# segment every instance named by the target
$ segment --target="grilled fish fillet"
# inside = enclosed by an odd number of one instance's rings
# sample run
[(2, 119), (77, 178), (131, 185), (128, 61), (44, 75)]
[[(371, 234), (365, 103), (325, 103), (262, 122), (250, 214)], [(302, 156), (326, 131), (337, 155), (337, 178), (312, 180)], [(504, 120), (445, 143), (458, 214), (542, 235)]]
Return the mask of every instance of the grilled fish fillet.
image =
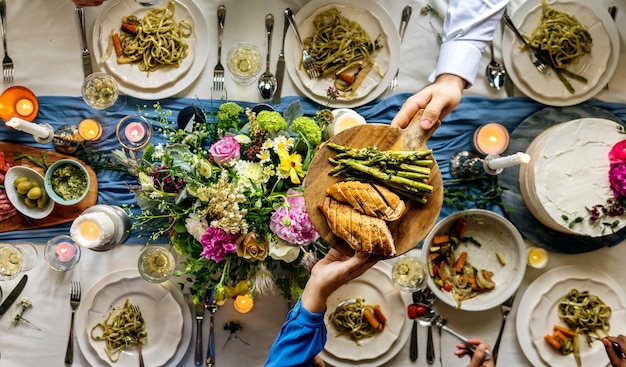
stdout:
[(356, 251), (362, 251), (385, 256), (394, 256), (396, 252), (393, 237), (385, 221), (377, 217), (366, 215), (356, 210), (348, 204), (340, 202), (327, 195), (324, 200), (323, 204), (317, 204), (325, 215), (328, 225), (333, 233), (344, 240)]
[(404, 214), (406, 207), (404, 201), (397, 195), (386, 188), (375, 184), (356, 181), (343, 181), (331, 185), (327, 190), (327, 194), (336, 200), (350, 204), (356, 210), (364, 214), (382, 219), (386, 221), (393, 221), (397, 220)]

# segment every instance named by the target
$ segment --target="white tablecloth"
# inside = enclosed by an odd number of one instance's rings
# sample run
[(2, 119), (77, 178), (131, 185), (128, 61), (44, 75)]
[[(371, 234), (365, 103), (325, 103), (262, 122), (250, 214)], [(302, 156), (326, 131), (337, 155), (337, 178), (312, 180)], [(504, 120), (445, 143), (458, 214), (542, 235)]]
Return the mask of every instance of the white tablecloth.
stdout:
[[(32, 299), (35, 307), (25, 315), (44, 330), (38, 331), (26, 325), (12, 326), (13, 308), (0, 319), (0, 366), (62, 365), (69, 325), (69, 280), (81, 280), (84, 292), (99, 279), (114, 270), (135, 267), (140, 246), (121, 246), (105, 253), (85, 251), (77, 268), (67, 273), (53, 272), (42, 259), (43, 245), (39, 244), (39, 265), (29, 272), (30, 280), (22, 296)], [(69, 0), (7, 0), (8, 24), (8, 48), (15, 65), (15, 85), (25, 85), (39, 95), (59, 95), (79, 96), (83, 75), (80, 54), (80, 45), (73, 5)], [(263, 1), (255, 0), (196, 0), (208, 22), (211, 42), (208, 62), (199, 78), (177, 97), (209, 98), (213, 67), (216, 62), (216, 7), (223, 2), (227, 8), (223, 50), (240, 41), (252, 41), (263, 50), (265, 46), (264, 15), (272, 12), (276, 18), (271, 67), (273, 71), (279, 51), (283, 9), (290, 7), (296, 12), (306, 1), (286, 0)], [(287, 313), (287, 302), (278, 297), (259, 297), (253, 312), (246, 315), (236, 314), (229, 303), (216, 314), (216, 347), (218, 366), (261, 366), (269, 348)], [(429, 19), (418, 12), (428, 1), (377, 0), (399, 24), (402, 8), (409, 3), (414, 9), (403, 44), (398, 92), (414, 92), (427, 84), (427, 77), (435, 66), (438, 45), (429, 24)], [(623, 244), (585, 254), (571, 255), (552, 253), (547, 270), (566, 264), (595, 265), (626, 287), (626, 271), (622, 263), (626, 255), (626, 248)], [(495, 342), (501, 319), (499, 308), (481, 312), (459, 312), (439, 304), (439, 310), (448, 317), (450, 326), (464, 335), (480, 337), (491, 343)], [(514, 309), (506, 326), (500, 351), (499, 366), (529, 366), (517, 342)], [(621, 33), (621, 58), (609, 91), (604, 91), (596, 98), (606, 101), (626, 103), (626, 46)], [(227, 76), (226, 81), (230, 99), (255, 102), (260, 100), (255, 87), (239, 87)], [(408, 345), (386, 366), (425, 365), (425, 330), (420, 329), (420, 363), (409, 363)], [(443, 365), (448, 366), (466, 366), (467, 359), (459, 360), (452, 354), (456, 341), (452, 336), (443, 334)], [(507, 97), (505, 92), (490, 90), (481, 71), (475, 85), (465, 94), (499, 98)], [(224, 322), (238, 319), (245, 328), (239, 334), (250, 346), (236, 339), (225, 344), (229, 333), (223, 330)], [(621, 8), (617, 15), (618, 29), (626, 27), (626, 0), (589, 0), (601, 2), (604, 7), (614, 2)], [(527, 286), (546, 270), (528, 270), (519, 291), (517, 301)], [(87, 8), (86, 12), (89, 40), (99, 8)], [(287, 76), (282, 95), (299, 95), (292, 82)], [(193, 366), (193, 339), (182, 365)], [(74, 366), (88, 366), (78, 349), (75, 354)], [(18, 282), (14, 280), (0, 284), (5, 293)], [(446, 4), (445, 0), (429, 2), (442, 12)], [(499, 42), (500, 37), (496, 35), (496, 57), (501, 61)], [(511, 10), (516, 9), (523, 1), (512, 0)], [(481, 70), (487, 65), (489, 56), (486, 51)], [(432, 17), (433, 24), (440, 29), (442, 22)], [(204, 323), (205, 342), (208, 335), (208, 322)], [(435, 343), (439, 337), (435, 331)]]

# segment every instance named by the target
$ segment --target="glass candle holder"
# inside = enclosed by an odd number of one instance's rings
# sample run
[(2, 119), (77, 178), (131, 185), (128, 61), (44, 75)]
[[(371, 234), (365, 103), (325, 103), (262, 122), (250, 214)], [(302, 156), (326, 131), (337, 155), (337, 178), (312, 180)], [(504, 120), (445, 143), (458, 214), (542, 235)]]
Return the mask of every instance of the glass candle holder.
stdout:
[(20, 86), (13, 86), (6, 89), (0, 96), (0, 117), (5, 122), (9, 121), (12, 117), (17, 117), (24, 120), (32, 122), (38, 114), (38, 101), (34, 93), (27, 88)]
[(81, 254), (81, 249), (70, 236), (64, 235), (60, 235), (52, 238), (47, 242), (44, 251), (44, 259), (50, 268), (56, 271), (62, 272), (70, 270), (79, 262)]
[(254, 305), (253, 299), (247, 294), (243, 295), (238, 295), (235, 299), (233, 305), (235, 310), (240, 313), (244, 314), (249, 312), (253, 309)]
[(234, 45), (229, 51), (227, 55), (227, 65), (233, 80), (236, 83), (243, 86), (251, 85), (256, 81), (262, 65), (261, 55), (257, 46), (248, 42), (241, 42)]
[(106, 251), (111, 249), (124, 242), (128, 237), (130, 233), (131, 223), (129, 216), (122, 208), (115, 206), (97, 204), (83, 211), (80, 216), (75, 219), (70, 228), (70, 235), (75, 242), (80, 246), (96, 251)]
[(112, 106), (117, 100), (119, 93), (117, 82), (113, 76), (103, 72), (96, 72), (87, 76), (83, 82), (81, 90), (81, 94), (86, 104), (95, 109), (103, 110)]
[(172, 254), (168, 249), (158, 246), (148, 246), (140, 255), (138, 261), (138, 269), (141, 276), (147, 281), (153, 283), (161, 283), (169, 279), (173, 273), (176, 265), (174, 256)]
[(97, 140), (101, 137), (102, 133), (102, 128), (101, 124), (97, 121), (92, 119), (84, 119), (79, 123), (78, 128), (78, 133), (84, 140), (91, 141)]
[(144, 147), (149, 141), (151, 137), (151, 126), (147, 119), (140, 115), (134, 114), (125, 117), (117, 124), (116, 135), (121, 145), (127, 149), (134, 150)]
[(527, 265), (537, 269), (542, 269), (546, 267), (549, 261), (549, 257), (548, 253), (545, 249), (537, 247), (529, 247), (527, 250)]
[(507, 148), (509, 144), (510, 138), (508, 131), (504, 126), (496, 122), (492, 122), (481, 126), (476, 130), (473, 139), (473, 144), (476, 151), (483, 155), (496, 154), (498, 155), (504, 152)]
[(419, 258), (412, 256), (404, 256), (397, 260), (392, 269), (392, 283), (400, 290), (406, 292), (415, 292), (420, 290), (425, 286), (427, 279), (427, 274), (426, 269), (422, 262)]

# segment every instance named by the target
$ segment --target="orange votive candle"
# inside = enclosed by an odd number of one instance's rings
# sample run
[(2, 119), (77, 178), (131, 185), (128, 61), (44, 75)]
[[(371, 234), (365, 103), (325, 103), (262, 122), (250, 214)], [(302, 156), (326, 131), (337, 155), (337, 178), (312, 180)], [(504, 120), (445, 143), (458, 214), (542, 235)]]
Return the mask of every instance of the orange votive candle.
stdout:
[(102, 128), (100, 124), (96, 121), (92, 119), (85, 119), (79, 123), (78, 128), (78, 132), (81, 137), (86, 140), (96, 140), (100, 138), (102, 134)]
[(235, 310), (242, 314), (250, 312), (254, 306), (254, 302), (250, 296), (246, 294), (247, 295), (241, 295), (237, 296), (234, 302), (234, 306)]
[(506, 128), (501, 124), (493, 122), (483, 125), (476, 130), (473, 141), (475, 149), (480, 153), (484, 155), (495, 154), (500, 154), (505, 151), (509, 144), (509, 134)]

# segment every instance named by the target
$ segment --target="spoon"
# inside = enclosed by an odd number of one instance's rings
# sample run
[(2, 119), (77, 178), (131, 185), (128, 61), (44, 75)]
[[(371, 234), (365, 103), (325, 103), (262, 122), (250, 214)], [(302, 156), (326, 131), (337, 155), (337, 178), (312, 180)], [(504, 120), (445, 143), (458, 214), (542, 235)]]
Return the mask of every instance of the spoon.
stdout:
[(496, 61), (494, 57), (494, 53), (493, 42), (490, 42), (491, 60), (486, 69), (486, 76), (489, 82), (489, 85), (497, 90), (500, 90), (504, 84), (506, 76), (506, 72), (504, 68)]
[(274, 18), (272, 14), (268, 14), (265, 19), (265, 23), (267, 35), (267, 41), (268, 45), (266, 65), (266, 69), (259, 79), (258, 87), (261, 97), (265, 100), (271, 99), (275, 92), (277, 87), (277, 81), (274, 75), (270, 71), (270, 58), (271, 48), (272, 34), (274, 23)]
[[(432, 333), (432, 324), (428, 325), (427, 344), (427, 360), (428, 364), (433, 364), (435, 356), (434, 345)], [(424, 303), (430, 307), (433, 305), (437, 298), (437, 296), (426, 286), (422, 291), (422, 299)]]

